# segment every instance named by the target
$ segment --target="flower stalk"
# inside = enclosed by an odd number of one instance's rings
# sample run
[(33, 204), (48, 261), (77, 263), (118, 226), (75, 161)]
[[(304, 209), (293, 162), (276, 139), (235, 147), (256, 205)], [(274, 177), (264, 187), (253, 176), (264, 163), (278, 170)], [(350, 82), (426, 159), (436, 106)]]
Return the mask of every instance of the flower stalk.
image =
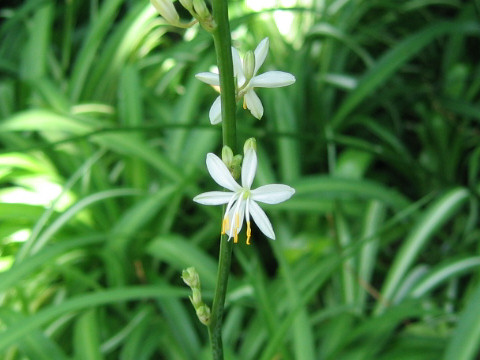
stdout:
[[(235, 154), (236, 148), (236, 125), (235, 112), (236, 108), (235, 91), (231, 45), (230, 29), (228, 15), (228, 0), (213, 0), (212, 4), (213, 12), (213, 18), (216, 24), (216, 28), (212, 31), (220, 76), (220, 84), (222, 89), (221, 96), (222, 105), (221, 110), (222, 117), (224, 120), (222, 124), (222, 131), (223, 145), (232, 149)], [(221, 334), (225, 299), (228, 283), (231, 261), (233, 242), (228, 240), (227, 234), (221, 235), (219, 258), (219, 263), (217, 275), (217, 281), (208, 329), (212, 350), (212, 355), (214, 360), (223, 360), (223, 346)]]

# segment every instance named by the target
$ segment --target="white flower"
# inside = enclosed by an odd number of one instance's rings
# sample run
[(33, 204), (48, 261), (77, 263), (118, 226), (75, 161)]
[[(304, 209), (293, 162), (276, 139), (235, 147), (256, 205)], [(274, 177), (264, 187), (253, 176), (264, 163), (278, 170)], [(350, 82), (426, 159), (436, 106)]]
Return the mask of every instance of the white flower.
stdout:
[[(253, 56), (246, 55), (243, 62), (237, 50), (232, 47), (233, 68), (236, 81), (236, 97), (237, 101), (244, 97), (244, 102), (243, 107), (249, 109), (253, 116), (259, 119), (263, 116), (263, 105), (253, 89), (256, 87), (273, 88), (291, 85), (295, 82), (295, 77), (289, 73), (278, 71), (269, 71), (260, 75), (256, 75), (259, 69), (264, 62), (268, 52), (269, 44), (268, 38), (264, 38), (259, 44), (255, 50)], [(221, 101), (219, 95), (211, 107), (209, 114), (210, 120), (213, 125), (221, 122)], [(220, 86), (219, 75), (211, 72), (205, 72), (196, 74), (196, 78), (208, 84), (215, 86)]]
[(247, 244), (250, 244), (251, 230), (250, 215), (258, 227), (268, 238), (275, 239), (275, 234), (268, 218), (257, 202), (272, 204), (280, 203), (288, 199), (295, 193), (294, 189), (286, 185), (278, 184), (265, 185), (252, 190), (251, 187), (257, 168), (257, 156), (255, 150), (250, 147), (245, 153), (241, 174), (241, 186), (235, 181), (226, 166), (219, 157), (212, 153), (207, 154), (206, 164), (209, 172), (216, 183), (230, 191), (231, 192), (217, 191), (203, 193), (195, 197), (193, 200), (198, 203), (205, 205), (216, 205), (227, 204), (226, 210), (222, 223), (222, 234), (227, 234), (230, 238), (234, 237), (234, 242), (238, 242), (238, 236), (243, 224), (244, 218), (246, 218), (247, 230)]

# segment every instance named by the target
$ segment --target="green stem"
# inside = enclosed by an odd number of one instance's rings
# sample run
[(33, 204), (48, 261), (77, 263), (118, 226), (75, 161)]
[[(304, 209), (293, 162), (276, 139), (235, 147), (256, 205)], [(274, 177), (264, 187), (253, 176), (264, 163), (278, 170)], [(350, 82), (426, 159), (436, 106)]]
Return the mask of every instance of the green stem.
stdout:
[(236, 146), (236, 122), (235, 117), (236, 105), (234, 77), (232, 59), (230, 30), (228, 16), (228, 0), (213, 0), (213, 16), (216, 23), (217, 27), (213, 32), (214, 43), (217, 57), (217, 61), (220, 77), (221, 98), (222, 106), (222, 123), (223, 145), (229, 146), (235, 154)]
[[(236, 123), (235, 116), (236, 106), (234, 76), (231, 49), (231, 43), (230, 30), (228, 16), (228, 0), (213, 0), (213, 16), (216, 23), (217, 27), (213, 32), (214, 44), (215, 46), (220, 77), (221, 98), (222, 128), (223, 145), (229, 146), (235, 153), (236, 149)], [(223, 360), (223, 346), (221, 334), (225, 299), (228, 283), (232, 253), (233, 241), (228, 241), (227, 235), (223, 235), (221, 239), (217, 280), (209, 327), (209, 333), (212, 350), (213, 360)]]
[(228, 241), (225, 235), (221, 237), (221, 241), (219, 257), (219, 263), (217, 276), (217, 280), (209, 327), (209, 335), (211, 344), (213, 359), (216, 360), (223, 360), (223, 350), (222, 335), (221, 333), (225, 298), (228, 284), (228, 280), (230, 269), (233, 241)]

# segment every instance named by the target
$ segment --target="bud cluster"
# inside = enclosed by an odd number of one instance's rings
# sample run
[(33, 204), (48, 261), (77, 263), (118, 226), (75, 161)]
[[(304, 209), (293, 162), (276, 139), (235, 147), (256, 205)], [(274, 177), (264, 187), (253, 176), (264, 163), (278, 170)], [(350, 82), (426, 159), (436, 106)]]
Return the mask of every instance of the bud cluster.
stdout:
[(238, 180), (240, 176), (241, 170), (242, 159), (243, 159), (242, 155), (238, 154), (233, 156), (233, 152), (230, 147), (226, 146), (225, 145), (222, 149), (222, 160), (227, 167), (231, 174), (234, 179)]
[(196, 312), (197, 316), (202, 324), (208, 326), (210, 322), (210, 316), (211, 314), (210, 309), (207, 305), (203, 303), (201, 293), (201, 289), (199, 276), (194, 267), (190, 267), (182, 271), (182, 278), (186, 285), (190, 287), (192, 291), (192, 296), (190, 296), (190, 300)]
[(183, 28), (188, 28), (192, 26), (197, 22), (198, 22), (209, 32), (213, 31), (216, 27), (215, 22), (204, 0), (179, 0), (182, 6), (196, 19), (188, 23), (183, 23), (180, 19), (180, 17), (172, 1), (173, 0), (150, 0), (152, 4), (160, 15), (172, 26)]

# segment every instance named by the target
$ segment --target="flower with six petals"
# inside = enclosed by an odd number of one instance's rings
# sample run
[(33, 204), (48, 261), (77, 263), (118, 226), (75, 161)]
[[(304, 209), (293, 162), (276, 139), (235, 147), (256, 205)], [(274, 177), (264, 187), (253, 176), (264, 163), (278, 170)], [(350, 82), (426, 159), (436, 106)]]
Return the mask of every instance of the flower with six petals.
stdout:
[[(268, 53), (269, 45), (269, 40), (265, 37), (259, 44), (253, 53), (249, 51), (242, 60), (237, 50), (232, 47), (232, 54), (234, 75), (236, 79), (236, 100), (244, 99), (243, 107), (249, 109), (253, 116), (259, 119), (263, 116), (263, 106), (259, 98), (254, 91), (255, 87), (271, 88), (287, 86), (295, 83), (295, 78), (292, 74), (280, 71), (269, 71), (259, 75), (256, 75), (259, 69), (264, 62)], [(215, 124), (222, 122), (221, 113), (221, 99), (218, 95), (211, 108), (209, 113), (210, 123)], [(219, 75), (211, 72), (205, 72), (196, 74), (196, 78), (208, 84), (215, 86), (220, 86)]]
[(247, 228), (247, 244), (250, 244), (251, 231), (250, 216), (261, 231), (269, 238), (275, 239), (275, 234), (268, 218), (257, 202), (269, 204), (274, 204), (282, 202), (288, 199), (295, 193), (294, 189), (286, 185), (280, 184), (272, 184), (261, 186), (252, 191), (251, 187), (257, 168), (257, 156), (254, 148), (248, 148), (245, 153), (241, 174), (241, 186), (235, 181), (226, 166), (219, 157), (212, 153), (207, 154), (206, 162), (208, 171), (216, 183), (231, 191), (215, 191), (203, 193), (195, 197), (193, 200), (198, 203), (205, 205), (218, 205), (227, 204), (225, 213), (222, 223), (222, 234), (227, 234), (230, 240), (233, 236), (234, 242), (238, 242), (238, 234), (242, 227), (245, 217)]

